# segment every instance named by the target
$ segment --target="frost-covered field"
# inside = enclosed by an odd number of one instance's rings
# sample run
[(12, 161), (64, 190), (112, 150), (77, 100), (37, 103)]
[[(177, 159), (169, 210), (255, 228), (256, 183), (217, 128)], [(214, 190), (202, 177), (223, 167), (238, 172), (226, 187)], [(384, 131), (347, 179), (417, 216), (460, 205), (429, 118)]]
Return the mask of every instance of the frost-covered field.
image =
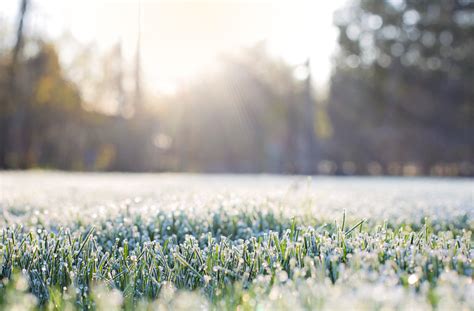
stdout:
[(474, 310), (474, 301), (472, 232), (474, 225), (474, 181), (465, 179), (339, 178), (317, 178), (262, 176), (218, 176), (182, 175), (27, 173), (0, 173), (0, 308), (26, 308), (39, 306), (52, 309), (82, 308), (203, 309), (275, 310), (280, 309), (418, 309)]

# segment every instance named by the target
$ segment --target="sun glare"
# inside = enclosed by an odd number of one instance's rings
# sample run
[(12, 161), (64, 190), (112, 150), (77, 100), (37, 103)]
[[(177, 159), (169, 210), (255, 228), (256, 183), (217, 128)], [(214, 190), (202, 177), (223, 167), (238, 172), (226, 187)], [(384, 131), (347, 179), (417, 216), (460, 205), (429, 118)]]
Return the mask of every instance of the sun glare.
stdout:
[[(132, 62), (136, 51), (137, 36), (140, 31), (143, 69), (147, 86), (156, 91), (163, 92), (172, 92), (181, 81), (193, 78), (213, 64), (219, 55), (230, 51), (234, 52), (244, 46), (250, 46), (260, 41), (265, 41), (271, 54), (282, 58), (296, 66), (311, 57), (311, 72), (316, 85), (321, 87), (327, 82), (331, 68), (330, 57), (336, 45), (336, 30), (332, 23), (332, 13), (342, 4), (344, 0), (330, 1), (247, 1), (243, 0), (213, 1), (196, 0), (192, 1), (146, 1), (118, 0), (78, 1), (43, 0), (34, 2), (35, 17), (31, 22), (31, 28), (55, 38), (60, 37), (64, 32), (68, 32), (81, 42), (94, 42), (100, 49), (105, 50), (117, 42), (121, 43), (124, 57)], [(13, 17), (16, 9), (13, 5), (10, 13)], [(84, 18), (89, 21), (83, 24)]]

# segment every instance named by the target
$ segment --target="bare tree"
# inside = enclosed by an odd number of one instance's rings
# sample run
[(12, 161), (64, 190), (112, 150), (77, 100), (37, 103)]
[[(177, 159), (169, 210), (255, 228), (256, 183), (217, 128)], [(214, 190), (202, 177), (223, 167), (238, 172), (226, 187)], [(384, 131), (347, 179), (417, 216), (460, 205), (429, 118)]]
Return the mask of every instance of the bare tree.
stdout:
[[(6, 125), (6, 129), (2, 135), (7, 135), (4, 138), (5, 145), (3, 149), (0, 153), (0, 167), (17, 166), (23, 169), (26, 165), (26, 158), (27, 142), (24, 133), (24, 129), (26, 122), (26, 102), (20, 99), (20, 95), (18, 81), (20, 68), (19, 61), (24, 43), (24, 26), (29, 6), (29, 0), (22, 0), (19, 10), (18, 19), (18, 25), (16, 33), (16, 41), (12, 53), (9, 69), (9, 74), (8, 85), (9, 89), (8, 96), (6, 103), (8, 107), (6, 111), (13, 111), (13, 116)], [(11, 163), (7, 150), (13, 153), (11, 157), (18, 157), (15, 163)]]

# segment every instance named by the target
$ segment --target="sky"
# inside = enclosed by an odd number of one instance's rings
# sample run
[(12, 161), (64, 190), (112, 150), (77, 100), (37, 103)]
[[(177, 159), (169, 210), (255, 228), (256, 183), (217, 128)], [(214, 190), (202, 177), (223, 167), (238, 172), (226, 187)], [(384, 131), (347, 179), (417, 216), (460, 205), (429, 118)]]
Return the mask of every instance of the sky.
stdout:
[[(172, 92), (180, 82), (194, 77), (214, 63), (219, 54), (236, 51), (241, 47), (250, 46), (262, 40), (267, 42), (270, 53), (296, 65), (311, 57), (311, 71), (316, 87), (321, 88), (326, 85), (330, 75), (331, 65), (330, 59), (337, 46), (337, 30), (332, 24), (332, 17), (335, 10), (344, 4), (343, 0), (173, 0), (33, 0), (27, 30), (47, 35), (54, 40), (68, 32), (80, 42), (87, 43), (95, 42), (100, 50), (105, 51), (117, 42), (121, 42), (124, 58), (132, 60), (136, 50), (137, 34), (141, 34), (143, 72), (147, 87), (159, 92)], [(8, 0), (3, 4), (0, 15), (12, 21), (17, 13), (19, 0)]]

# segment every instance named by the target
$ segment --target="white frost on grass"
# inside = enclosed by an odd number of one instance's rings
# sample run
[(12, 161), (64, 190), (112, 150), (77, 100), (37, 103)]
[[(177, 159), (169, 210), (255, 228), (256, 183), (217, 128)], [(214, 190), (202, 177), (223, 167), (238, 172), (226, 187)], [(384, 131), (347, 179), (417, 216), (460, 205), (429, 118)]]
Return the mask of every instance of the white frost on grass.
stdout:
[(344, 209), (349, 219), (360, 219), (365, 218), (377, 221), (387, 220), (393, 223), (417, 221), (427, 217), (432, 221), (449, 221), (463, 216), (472, 221), (474, 214), (474, 181), (469, 179), (404, 178), (313, 177), (258, 175), (238, 175), (122, 174), (73, 173), (51, 172), (2, 172), (0, 176), (0, 211), (7, 218), (3, 221), (16, 223), (41, 219), (64, 224), (69, 220), (80, 220), (87, 223), (125, 213), (140, 214), (146, 217), (157, 213), (183, 210), (190, 215), (197, 215), (222, 208), (232, 213), (244, 210), (283, 213), (285, 217), (303, 216), (330, 221), (341, 218)]

